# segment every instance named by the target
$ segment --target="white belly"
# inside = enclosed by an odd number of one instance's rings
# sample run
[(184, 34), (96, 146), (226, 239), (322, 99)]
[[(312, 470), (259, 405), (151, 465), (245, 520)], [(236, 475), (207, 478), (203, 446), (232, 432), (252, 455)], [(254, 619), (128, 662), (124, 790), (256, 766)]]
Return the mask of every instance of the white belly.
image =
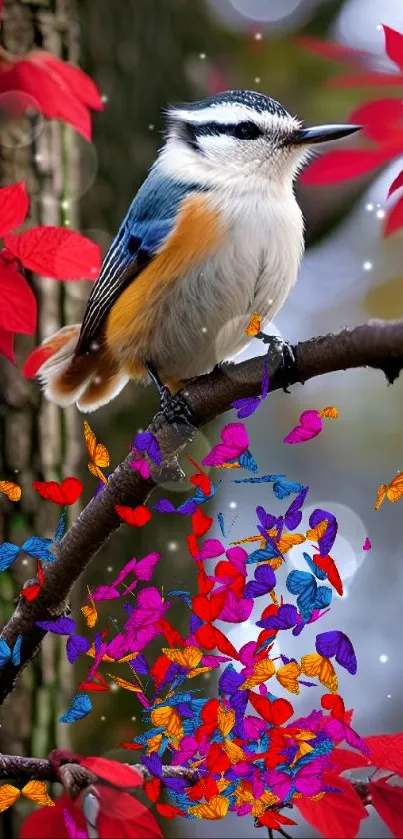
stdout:
[(210, 371), (214, 366), (242, 349), (250, 340), (244, 333), (251, 316), (255, 311), (260, 315), (263, 327), (272, 319), (283, 304), (296, 281), (303, 248), (303, 224), (301, 212), (291, 190), (289, 194), (281, 193), (281, 200), (269, 199), (261, 194), (240, 200), (232, 199), (221, 207), (229, 233), (224, 245), (202, 268), (178, 282), (162, 306), (147, 351), (163, 378), (185, 379)]

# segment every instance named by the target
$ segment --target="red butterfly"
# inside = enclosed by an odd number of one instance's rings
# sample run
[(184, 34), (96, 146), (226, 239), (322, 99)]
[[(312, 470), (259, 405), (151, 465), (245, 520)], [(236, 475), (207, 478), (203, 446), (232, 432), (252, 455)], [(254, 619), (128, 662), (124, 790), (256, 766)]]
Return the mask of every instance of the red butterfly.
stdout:
[(33, 488), (46, 500), (50, 500), (54, 503), (64, 506), (74, 504), (79, 498), (83, 490), (83, 485), (81, 481), (74, 477), (67, 477), (60, 483), (53, 481), (39, 482), (41, 481), (33, 481)]

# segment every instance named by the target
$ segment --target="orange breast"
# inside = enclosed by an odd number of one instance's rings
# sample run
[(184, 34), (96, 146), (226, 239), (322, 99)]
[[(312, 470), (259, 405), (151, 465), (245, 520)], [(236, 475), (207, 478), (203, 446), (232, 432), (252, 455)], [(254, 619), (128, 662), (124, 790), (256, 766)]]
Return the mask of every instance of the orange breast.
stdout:
[(224, 239), (226, 232), (218, 210), (211, 207), (207, 197), (202, 195), (193, 195), (183, 202), (175, 227), (159, 252), (142, 272), (122, 294), (112, 308), (106, 324), (106, 340), (108, 348), (112, 355), (124, 363), (128, 373), (135, 379), (144, 376), (143, 357), (148, 337), (158, 323), (158, 317), (166, 297), (176, 282), (183, 281), (188, 273), (204, 263), (207, 258), (218, 250)]

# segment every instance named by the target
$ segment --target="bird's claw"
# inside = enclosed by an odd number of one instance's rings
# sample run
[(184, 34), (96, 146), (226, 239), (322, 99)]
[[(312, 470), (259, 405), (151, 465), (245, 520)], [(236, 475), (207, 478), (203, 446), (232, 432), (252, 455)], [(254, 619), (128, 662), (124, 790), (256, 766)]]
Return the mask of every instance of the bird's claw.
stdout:
[(176, 394), (172, 394), (170, 390), (161, 380), (154, 365), (150, 362), (146, 362), (146, 366), (147, 370), (158, 391), (160, 402), (160, 412), (159, 416), (169, 423), (177, 426), (184, 425), (188, 426), (192, 428), (197, 428), (197, 423), (196, 418), (191, 408), (184, 398), (180, 393)]
[(268, 357), (275, 363), (277, 363), (277, 369), (280, 373), (285, 381), (283, 390), (289, 394), (289, 386), (295, 382), (295, 375), (296, 359), (293, 347), (287, 342), (275, 335), (268, 335), (262, 332), (258, 336), (268, 347)]

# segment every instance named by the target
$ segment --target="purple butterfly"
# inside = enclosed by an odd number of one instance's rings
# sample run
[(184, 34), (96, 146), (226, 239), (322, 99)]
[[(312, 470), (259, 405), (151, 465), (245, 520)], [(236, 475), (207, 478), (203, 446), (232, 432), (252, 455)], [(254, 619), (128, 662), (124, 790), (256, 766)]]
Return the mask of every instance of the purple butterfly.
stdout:
[(309, 519), (309, 525), (312, 529), (316, 528), (319, 524), (325, 520), (328, 521), (327, 529), (323, 535), (318, 541), (320, 556), (327, 556), (330, 552), (336, 539), (338, 528), (337, 520), (333, 514), (325, 510), (319, 509), (315, 509), (312, 513)]
[(276, 584), (276, 578), (273, 569), (267, 565), (257, 566), (254, 574), (255, 580), (247, 582), (244, 592), (244, 598), (255, 598), (266, 594), (273, 590)]
[(141, 432), (136, 435), (134, 439), (134, 446), (137, 451), (146, 453), (153, 462), (158, 466), (160, 466), (162, 462), (162, 455), (157, 438), (152, 433), (145, 431), (147, 432)]
[(257, 409), (261, 403), (268, 395), (270, 383), (269, 381), (268, 366), (268, 357), (266, 356), (264, 363), (261, 397), (250, 397), (242, 398), (232, 403), (231, 402), (231, 407), (237, 409), (237, 416), (240, 420), (253, 414)]
[(289, 604), (284, 604), (279, 607), (276, 613), (258, 621), (256, 624), (260, 628), (278, 631), (292, 628), (297, 622), (298, 612), (296, 606)]
[(334, 630), (317, 635), (315, 644), (317, 653), (326, 658), (330, 658), (334, 657), (337, 663), (352, 675), (355, 675), (357, 671), (357, 661), (353, 646), (348, 636), (338, 630)]

